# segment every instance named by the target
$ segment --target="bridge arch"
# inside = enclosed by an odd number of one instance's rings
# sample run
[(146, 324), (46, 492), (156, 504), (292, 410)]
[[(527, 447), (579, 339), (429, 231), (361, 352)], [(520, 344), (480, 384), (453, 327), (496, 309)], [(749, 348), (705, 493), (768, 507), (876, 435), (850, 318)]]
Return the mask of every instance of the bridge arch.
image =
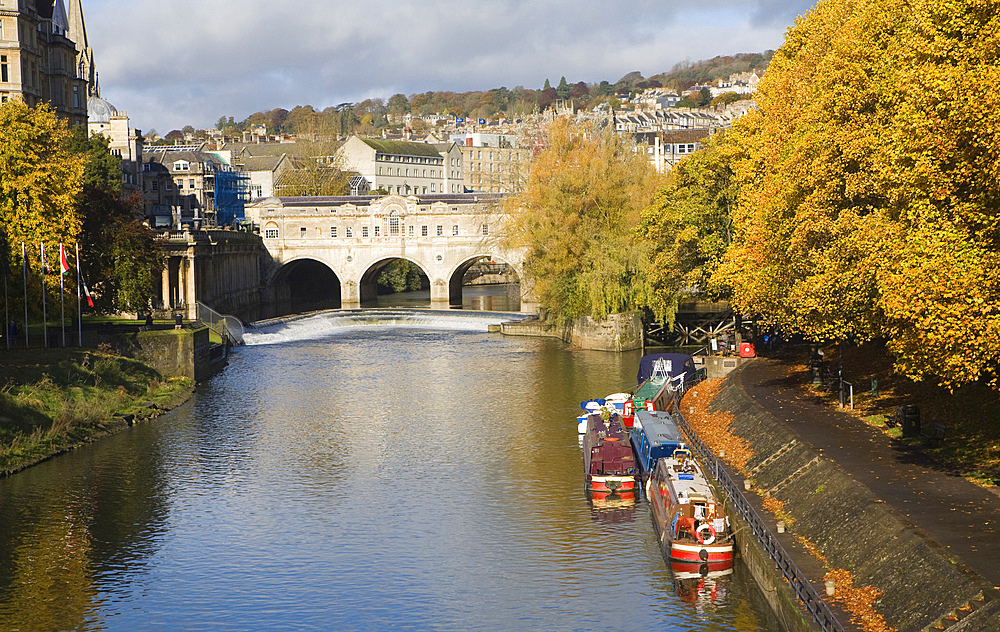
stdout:
[(295, 313), (323, 309), (335, 309), (341, 307), (341, 279), (330, 265), (319, 258), (307, 257), (297, 257), (284, 263), (271, 276), (270, 282), (275, 304), (275, 309), (278, 314)]
[[(368, 303), (376, 300), (378, 295), (377, 280), (382, 272), (395, 261), (405, 261), (415, 266), (420, 271), (421, 281), (421, 289), (429, 289), (431, 281), (426, 268), (420, 261), (413, 258), (402, 255), (398, 256), (387, 256), (375, 261), (369, 265), (361, 275), (358, 284), (359, 299), (361, 304)], [(430, 296), (427, 301), (430, 303)]]
[[(521, 284), (521, 273), (513, 263), (493, 254), (477, 254), (469, 257), (454, 267), (448, 278), (449, 300), (450, 305), (463, 305), (463, 290), (465, 278), (471, 269), (478, 264), (500, 265), (505, 267), (507, 271), (515, 276), (517, 285)], [(500, 272), (499, 268), (496, 272)]]

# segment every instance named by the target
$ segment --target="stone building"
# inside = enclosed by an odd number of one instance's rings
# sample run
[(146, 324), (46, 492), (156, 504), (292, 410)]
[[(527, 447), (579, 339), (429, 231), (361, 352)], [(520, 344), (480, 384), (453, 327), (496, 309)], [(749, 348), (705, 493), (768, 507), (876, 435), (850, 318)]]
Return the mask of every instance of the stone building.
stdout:
[(49, 103), (58, 116), (67, 120), (72, 124), (84, 124), (87, 119), (87, 100), (90, 81), (97, 82), (92, 53), (87, 45), (80, 0), (71, 0), (69, 13), (61, 0), (0, 0), (0, 103), (16, 97), (31, 107), (43, 102)]
[(343, 169), (356, 172), (367, 180), (371, 190), (382, 189), (390, 193), (402, 195), (419, 195), (452, 194), (463, 193), (461, 155), (453, 143), (438, 145), (402, 141), (369, 139), (354, 136), (344, 143), (337, 155)]
[(479, 133), (452, 133), (451, 140), (459, 145), (463, 158), (463, 183), (467, 192), (510, 193), (516, 189), (516, 174), (522, 170), (531, 157), (531, 150), (522, 146), (515, 134)]

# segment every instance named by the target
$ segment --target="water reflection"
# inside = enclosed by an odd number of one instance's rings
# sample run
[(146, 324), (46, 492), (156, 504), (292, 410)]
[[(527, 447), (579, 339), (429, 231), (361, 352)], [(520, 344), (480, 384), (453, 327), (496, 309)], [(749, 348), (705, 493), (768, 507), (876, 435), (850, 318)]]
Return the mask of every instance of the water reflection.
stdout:
[(580, 400), (628, 387), (639, 355), (568, 351), (558, 340), (504, 337), (479, 331), (346, 330), (327, 337), (238, 349), (228, 369), (201, 388), (193, 401), (162, 418), (0, 482), (0, 629), (173, 630), (401, 629), (406, 630), (635, 630), (760, 630), (760, 626), (739, 623), (747, 585), (736, 582), (709, 608), (693, 608), (679, 599), (657, 543), (646, 503), (621, 507), (592, 505), (584, 495), (576, 419)]

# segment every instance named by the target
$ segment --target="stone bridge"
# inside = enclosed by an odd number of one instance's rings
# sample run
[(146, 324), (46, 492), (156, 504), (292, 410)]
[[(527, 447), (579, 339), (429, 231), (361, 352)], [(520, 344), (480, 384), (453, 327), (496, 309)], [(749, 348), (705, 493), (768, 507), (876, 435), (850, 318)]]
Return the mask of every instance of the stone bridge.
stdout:
[(500, 196), (484, 194), (408, 196), (273, 197), (259, 200), (245, 207), (247, 219), (259, 225), (264, 245), (275, 265), (263, 273), (262, 286), (274, 294), (267, 299), (280, 303), (296, 292), (328, 292), (338, 281), (341, 307), (356, 307), (376, 297), (376, 278), (393, 260), (404, 259), (417, 265), (429, 279), (431, 307), (446, 307), (450, 304), (461, 304), (463, 276), (475, 263), (485, 261), (509, 263), (521, 281), (521, 311), (533, 312), (537, 307), (524, 282), (522, 253), (501, 249), (497, 238), (503, 233), (506, 217), (500, 210)]

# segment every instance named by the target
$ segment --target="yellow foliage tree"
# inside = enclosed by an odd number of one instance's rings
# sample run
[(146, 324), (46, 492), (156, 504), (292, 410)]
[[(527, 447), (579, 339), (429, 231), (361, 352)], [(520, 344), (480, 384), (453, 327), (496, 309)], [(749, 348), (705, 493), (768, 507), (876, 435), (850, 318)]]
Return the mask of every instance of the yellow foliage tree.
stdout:
[(549, 126), (544, 148), (532, 163), (526, 185), (520, 192), (506, 199), (505, 207), (511, 218), (506, 247), (527, 249), (525, 267), (543, 310), (552, 321), (563, 321), (581, 316), (605, 317), (609, 314), (645, 308), (653, 303), (652, 293), (644, 272), (649, 253), (649, 243), (635, 238), (634, 231), (641, 221), (641, 210), (651, 203), (661, 180), (644, 156), (611, 130), (577, 126), (561, 118)]
[(85, 158), (70, 151), (68, 147), (69, 128), (45, 104), (30, 108), (19, 100), (9, 100), (0, 106), (0, 222), (12, 255), (20, 257), (20, 242), (32, 244), (36, 250), (39, 243), (55, 244), (75, 242), (81, 226), (76, 197), (81, 188)]
[[(996, 56), (1000, 8), (995, 0), (906, 1), (823, 0), (793, 27), (771, 63), (756, 100), (760, 109), (744, 118), (732, 132), (743, 157), (734, 165), (741, 192), (733, 217), (735, 238), (715, 279), (731, 288), (733, 304), (744, 313), (768, 315), (789, 329), (824, 340), (887, 338), (902, 371), (915, 378), (933, 376), (944, 384), (959, 384), (995, 372), (1000, 356), (995, 305), (1000, 304), (997, 258), (1000, 234), (996, 213), (1000, 189), (1000, 94), (995, 90), (1000, 74)], [(952, 292), (941, 290), (940, 282), (971, 292), (971, 307), (959, 309)]]

